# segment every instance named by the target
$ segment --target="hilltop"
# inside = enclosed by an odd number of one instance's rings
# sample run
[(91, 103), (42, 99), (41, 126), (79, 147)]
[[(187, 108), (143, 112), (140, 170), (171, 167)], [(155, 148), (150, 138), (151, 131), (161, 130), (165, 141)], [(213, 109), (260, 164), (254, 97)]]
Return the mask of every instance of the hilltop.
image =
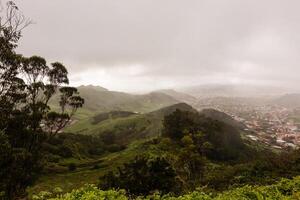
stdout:
[[(172, 113), (177, 110), (186, 111), (193, 113), (198, 113), (198, 111), (191, 106), (185, 103), (180, 103), (162, 108), (145, 114), (131, 113), (125, 112), (121, 117), (119, 112), (119, 115), (113, 116), (112, 112), (104, 113), (95, 116), (78, 122), (66, 128), (64, 131), (77, 134), (94, 135), (94, 136), (108, 133), (113, 135), (118, 138), (118, 143), (123, 145), (128, 144), (133, 141), (142, 139), (155, 137), (160, 135), (163, 127), (163, 121), (164, 117)], [(239, 131), (243, 128), (243, 125), (236, 121), (228, 115), (224, 113), (212, 109), (201, 111), (200, 115), (213, 120), (221, 122)], [(97, 120), (96, 124), (94, 119), (101, 118), (101, 120)]]
[(161, 90), (157, 90), (157, 92), (166, 94), (181, 102), (182, 102), (193, 105), (194, 104), (197, 102), (197, 98), (189, 94), (187, 94), (183, 92), (179, 92), (175, 90), (171, 89), (165, 89)]
[(244, 130), (246, 127), (243, 123), (237, 121), (230, 116), (223, 112), (218, 111), (213, 109), (204, 109), (201, 111), (201, 115), (202, 114), (206, 117), (223, 122), (226, 124), (227, 124), (240, 130)]
[[(118, 139), (119, 144), (128, 144), (135, 140), (148, 138), (160, 135), (162, 127), (162, 121), (165, 116), (173, 112), (178, 109), (184, 111), (198, 112), (189, 105), (185, 103), (179, 103), (173, 105), (162, 108), (148, 113), (142, 114), (136, 113), (132, 113), (127, 116), (112, 117), (111, 112), (105, 113), (100, 114), (95, 116), (78, 122), (71, 126), (67, 127), (65, 131), (70, 133), (90, 135), (98, 135), (104, 133), (109, 133), (115, 135)], [(111, 116), (95, 123), (95, 118), (100, 115), (103, 116)]]
[(200, 85), (192, 86), (180, 89), (180, 91), (181, 91), (185, 93), (190, 94), (198, 98), (218, 97), (222, 96), (223, 97), (256, 97), (271, 96), (283, 94), (285, 92), (291, 90), (287, 88), (263, 85), (233, 84), (203, 84), (205, 85)]
[[(137, 95), (123, 92), (111, 91), (103, 87), (97, 86), (87, 85), (89, 86), (80, 86), (77, 88), (79, 92), (81, 97), (85, 98), (85, 103), (82, 109), (81, 108), (75, 117), (78, 119), (82, 119), (90, 117), (94, 115), (102, 112), (119, 111), (127, 111), (139, 113), (144, 113), (156, 110), (160, 108), (174, 104), (179, 102), (179, 101), (168, 95), (164, 93), (157, 92), (153, 92), (146, 94)], [(51, 99), (50, 104), (53, 109), (57, 108), (58, 102), (58, 94)]]
[(118, 110), (126, 111), (141, 112), (146, 112), (150, 111), (166, 106), (173, 104), (178, 101), (170, 96), (163, 93), (156, 92), (140, 95), (131, 94), (123, 92), (110, 91), (106, 89), (105, 90), (100, 87), (78, 87), (81, 96), (85, 99), (85, 104), (83, 108), (87, 109), (94, 112)]
[(89, 84), (91, 85), (82, 85), (76, 88), (81, 91), (84, 90), (88, 90), (101, 91), (99, 92), (105, 91), (109, 91), (109, 90), (105, 88), (98, 85), (93, 85)]

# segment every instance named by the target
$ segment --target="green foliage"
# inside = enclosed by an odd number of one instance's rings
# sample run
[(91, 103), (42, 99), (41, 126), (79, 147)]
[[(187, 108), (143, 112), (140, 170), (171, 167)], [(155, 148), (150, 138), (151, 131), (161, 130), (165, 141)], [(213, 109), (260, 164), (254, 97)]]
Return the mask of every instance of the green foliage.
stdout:
[[(64, 174), (60, 173), (56, 175), (52, 173), (43, 178), (32, 191), (36, 192), (49, 189), (54, 186), (60, 186), (66, 191), (81, 187), (86, 183), (97, 183), (97, 177), (102, 176), (109, 171), (116, 170), (118, 166), (123, 166), (124, 163), (130, 162), (136, 156), (142, 154), (146, 154), (152, 157), (157, 157), (161, 156), (167, 159), (174, 169), (178, 177), (183, 183), (183, 191), (179, 189), (175, 192), (186, 192), (194, 190), (194, 188), (205, 185), (208, 191), (223, 191), (233, 187), (240, 187), (247, 184), (254, 185), (271, 184), (283, 177), (291, 177), (299, 175), (300, 169), (299, 161), (300, 157), (299, 151), (291, 152), (278, 155), (268, 152), (258, 152), (256, 159), (243, 160), (237, 163), (225, 162), (216, 162), (212, 160), (206, 159), (187, 145), (179, 144), (173, 141), (169, 138), (158, 138), (158, 139), (136, 142), (121, 152), (104, 155), (99, 164), (99, 170), (90, 169), (96, 164), (93, 162), (84, 164), (84, 166), (88, 166), (88, 170), (80, 167), (81, 164), (77, 164), (78, 168), (76, 173), (69, 173), (66, 169)], [(193, 166), (192, 163), (197, 161), (199, 158), (202, 164), (196, 166), (202, 169), (192, 173), (192, 169), (187, 166)], [(211, 147), (211, 145), (203, 143), (206, 146)], [(78, 161), (70, 160), (70, 162), (80, 162)], [(201, 133), (198, 137), (201, 138)], [(82, 164), (85, 162), (83, 159)]]
[(70, 163), (68, 166), (69, 171), (75, 171), (77, 168), (76, 164), (74, 163)]
[[(300, 177), (297, 177), (292, 180), (284, 179), (275, 184), (271, 185), (263, 186), (246, 186), (229, 190), (224, 192), (215, 194), (209, 193), (205, 193), (200, 189), (185, 195), (175, 197), (169, 194), (162, 195), (158, 193), (156, 193), (150, 196), (142, 197), (131, 197), (126, 195), (125, 191), (121, 190), (112, 190), (104, 191), (97, 188), (91, 185), (88, 185), (81, 189), (75, 190), (70, 193), (63, 195), (54, 195), (45, 199), (56, 200), (127, 200), (131, 199), (140, 200), (230, 200), (292, 200), (300, 198)], [(44, 198), (37, 196), (34, 200), (44, 200)]]
[(248, 150), (244, 144), (237, 129), (231, 126), (220, 121), (213, 120), (209, 118), (203, 116), (198, 113), (178, 110), (169, 115), (165, 116), (164, 120), (163, 137), (168, 137), (177, 142), (183, 144), (188, 143), (193, 144), (199, 153), (214, 160), (221, 160), (225, 161), (232, 160), (236, 160), (240, 159), (243, 154), (247, 153)]
[(198, 152), (197, 147), (195, 143), (190, 135), (186, 135), (180, 140), (183, 145), (178, 154), (178, 160), (176, 164), (177, 172), (178, 173), (180, 174), (182, 179), (185, 180), (186, 184), (189, 188), (193, 188), (194, 187), (202, 181), (205, 170), (206, 161), (206, 157), (205, 157)]
[(93, 123), (94, 118), (89, 119), (81, 120), (74, 124), (70, 126), (66, 127), (65, 131), (68, 132), (89, 135), (100, 135), (108, 133), (114, 134), (119, 144), (127, 145), (136, 140), (148, 138), (152, 138), (161, 135), (161, 131), (163, 127), (162, 121), (165, 115), (167, 115), (173, 112), (177, 109), (184, 110), (189, 110), (193, 111), (192, 107), (184, 103), (180, 103), (160, 109), (159, 110), (144, 114), (139, 114), (131, 115), (127, 117), (122, 117), (112, 116), (107, 119), (102, 121), (98, 123)]
[(196, 126), (195, 117), (198, 117), (197, 114), (191, 112), (183, 111), (182, 111), (178, 109), (176, 111), (169, 115), (165, 116), (163, 126), (164, 124), (163, 135), (163, 136), (172, 138), (172, 139), (176, 140), (180, 140), (184, 136), (186, 132), (191, 132), (192, 128)]
[[(48, 167), (59, 171), (57, 175), (49, 174), (32, 190), (34, 192), (49, 188), (54, 185), (60, 186), (68, 191), (80, 187), (85, 183), (97, 183), (96, 177), (102, 176), (133, 160), (135, 156), (145, 154), (151, 157), (164, 157), (174, 170), (182, 186), (176, 193), (191, 191), (200, 186), (207, 185), (207, 190), (216, 191), (223, 191), (229, 188), (251, 184), (271, 184), (283, 177), (289, 178), (299, 175), (300, 170), (299, 159), (299, 152), (291, 152), (287, 154), (277, 155), (263, 149), (256, 150), (256, 146), (240, 139), (238, 130), (219, 121), (208, 119), (204, 116), (195, 112), (185, 104), (180, 104), (147, 114), (138, 114), (123, 118), (111, 118), (94, 125), (87, 124), (86, 126), (93, 130), (94, 136), (69, 134), (61, 134), (49, 141), (51, 154), (60, 157), (58, 164)], [(158, 136), (162, 127), (161, 119), (165, 116), (172, 116), (172, 112), (181, 107), (193, 113), (185, 115), (194, 122), (182, 131), (183, 136), (180, 140), (169, 137), (159, 137), (154, 139), (140, 140), (145, 137)], [(75, 173), (67, 170), (68, 163), (75, 163), (78, 167)], [(72, 151), (72, 157), (63, 157), (60, 152), (68, 152), (67, 148)], [(122, 143), (130, 144), (126, 149), (122, 147)], [(57, 157), (51, 158), (56, 161)]]
[(91, 158), (94, 156), (98, 156), (103, 154), (108, 148), (103, 142), (101, 138), (97, 137), (82, 135), (77, 135), (69, 133), (62, 133), (52, 138), (47, 141), (47, 142), (43, 144), (43, 150), (46, 154), (50, 158), (54, 156), (60, 158), (58, 159), (77, 158), (75, 159)]
[[(118, 152), (126, 148), (127, 147), (123, 145), (115, 144), (114, 135), (109, 133), (99, 136), (82, 135), (78, 134), (65, 133), (61, 133), (54, 137), (51, 138), (43, 144), (42, 149), (45, 155), (45, 158), (49, 165), (51, 163), (58, 163), (59, 166), (66, 160), (72, 160), (70, 159), (81, 161), (79, 160), (92, 159), (97, 159), (107, 153)], [(51, 167), (49, 170), (51, 171)]]
[(126, 189), (130, 194), (139, 195), (146, 195), (154, 191), (159, 191), (163, 193), (167, 193), (171, 191), (177, 192), (176, 191), (179, 187), (178, 181), (176, 179), (176, 174), (174, 170), (167, 160), (163, 158), (156, 158), (136, 157), (134, 160), (126, 164), (115, 173), (111, 172), (101, 178), (100, 188), (106, 189), (117, 188)]
[(128, 198), (124, 190), (119, 190), (117, 191), (113, 190), (103, 191), (92, 185), (86, 185), (86, 186), (80, 189), (72, 191), (71, 193), (63, 195), (58, 195), (54, 193), (46, 192), (42, 192), (39, 194), (34, 196), (32, 200), (45, 200), (49, 199), (54, 200), (128, 200)]
[(98, 114), (93, 117), (92, 118), (92, 124), (96, 124), (101, 123), (101, 122), (111, 118), (112, 119), (117, 118), (121, 118), (128, 117), (132, 115), (135, 115), (135, 113), (126, 111), (110, 111), (112, 112), (107, 112)]
[[(5, 193), (3, 198), (12, 199), (23, 198), (26, 194), (26, 187), (33, 182), (41, 170), (44, 164), (43, 159), (43, 155), (41, 151), (42, 145), (48, 138), (60, 132), (68, 123), (78, 108), (82, 107), (84, 100), (80, 97), (76, 88), (66, 87), (68, 83), (68, 73), (65, 67), (60, 63), (56, 62), (48, 65), (45, 59), (38, 56), (24, 57), (15, 52), (21, 35), (21, 30), (27, 26), (26, 18), (22, 15), (18, 8), (12, 1), (8, 1), (7, 8), (0, 10), (0, 117), (0, 130), (4, 130), (0, 137), (4, 142), (1, 146), (1, 154), (5, 153), (0, 158), (1, 171), (0, 176), (0, 191)], [(61, 93), (60, 98), (60, 104), (61, 112), (51, 112), (48, 103), (51, 97), (55, 94), (58, 89)]]

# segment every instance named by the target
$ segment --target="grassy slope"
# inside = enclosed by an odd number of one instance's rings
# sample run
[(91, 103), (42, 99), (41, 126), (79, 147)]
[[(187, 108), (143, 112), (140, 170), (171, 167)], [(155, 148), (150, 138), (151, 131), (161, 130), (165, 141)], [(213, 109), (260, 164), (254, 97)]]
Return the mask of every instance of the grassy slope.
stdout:
[[(180, 148), (175, 145), (171, 143), (166, 146), (157, 145), (147, 142), (151, 140), (144, 139), (132, 143), (124, 150), (120, 152), (112, 153), (105, 155), (94, 160), (75, 160), (71, 159), (65, 160), (59, 165), (64, 166), (69, 162), (76, 163), (78, 167), (77, 167), (76, 171), (72, 172), (68, 171), (66, 167), (61, 173), (52, 174), (48, 174), (41, 177), (34, 186), (28, 190), (30, 194), (37, 194), (42, 191), (50, 191), (56, 187), (60, 187), (65, 192), (69, 192), (75, 189), (82, 187), (86, 184), (96, 184), (99, 182), (99, 178), (109, 171), (113, 170), (137, 156), (145, 152), (149, 155), (164, 155), (168, 154), (168, 157), (172, 157), (174, 155), (178, 155)], [(227, 169), (222, 163), (210, 163), (207, 168), (207, 174), (214, 174)], [(97, 169), (93, 169), (93, 165), (97, 164), (99, 168)], [(228, 169), (230, 170), (230, 165)]]
[[(107, 172), (115, 169), (122, 164), (133, 158), (141, 152), (141, 146), (140, 144), (144, 141), (136, 141), (130, 145), (123, 151), (109, 154), (98, 158), (94, 160), (66, 160), (59, 164), (63, 166), (70, 162), (75, 163), (79, 166), (75, 171), (71, 172), (65, 168), (59, 173), (51, 174), (47, 174), (38, 179), (38, 180), (34, 186), (28, 189), (30, 195), (39, 193), (41, 191), (49, 191), (56, 187), (59, 187), (65, 191), (70, 191), (76, 188), (84, 187), (83, 186), (88, 183), (93, 184), (98, 184), (99, 178)], [(98, 169), (93, 169), (96, 162), (98, 166)]]
[(174, 105), (163, 108), (156, 111), (145, 114), (138, 114), (129, 116), (129, 117), (109, 119), (103, 121), (97, 124), (93, 124), (91, 119), (85, 119), (78, 122), (66, 128), (65, 131), (74, 133), (83, 134), (96, 135), (100, 134), (104, 132), (110, 132), (115, 134), (120, 140), (124, 140), (125, 143), (129, 141), (133, 141), (137, 139), (148, 138), (159, 135), (161, 131), (162, 127), (162, 120), (164, 116), (173, 112), (177, 109), (192, 111), (196, 112), (192, 107), (184, 103), (180, 103)]
[[(109, 171), (114, 170), (118, 167), (144, 152), (147, 152), (147, 154), (160, 155), (165, 152), (156, 145), (149, 145), (146, 138), (143, 140), (139, 140), (132, 143), (124, 150), (120, 152), (112, 153), (105, 155), (94, 160), (64, 160), (64, 161), (60, 163), (60, 166), (64, 166), (70, 162), (74, 163), (75, 161), (78, 167), (75, 171), (71, 172), (64, 168), (60, 173), (52, 174), (48, 174), (41, 177), (33, 187), (29, 188), (28, 193), (29, 191), (30, 195), (39, 193), (41, 191), (49, 191), (56, 187), (60, 187), (63, 191), (68, 192), (74, 189), (82, 187), (86, 184), (97, 184), (100, 177)], [(173, 148), (174, 151), (170, 152), (176, 155), (178, 152), (178, 148)], [(97, 169), (93, 169), (94, 163), (96, 163), (100, 167)]]
[[(81, 108), (75, 117), (80, 119), (93, 116), (94, 115), (103, 112), (107, 112), (115, 110), (126, 111), (130, 111), (135, 112), (144, 113), (156, 110), (163, 107), (178, 103), (178, 101), (172, 97), (166, 94), (157, 92), (153, 92), (148, 94), (140, 95), (136, 95), (122, 92), (110, 91), (100, 88), (93, 86), (82, 86), (78, 88), (80, 95), (85, 99), (85, 103), (82, 109)], [(59, 99), (59, 95), (55, 95), (50, 102), (51, 107), (55, 109), (57, 107)]]
[[(138, 114), (123, 118), (108, 119), (97, 124), (92, 124), (90, 119), (85, 119), (80, 121), (69, 127), (66, 131), (77, 133), (95, 135), (107, 130), (117, 135), (119, 142), (128, 144), (128, 148), (120, 152), (108, 154), (94, 159), (95, 160), (80, 160), (68, 159), (63, 161), (58, 165), (61, 169), (60, 173), (54, 174), (48, 174), (41, 177), (33, 188), (30, 188), (30, 193), (36, 193), (40, 191), (49, 190), (55, 187), (61, 187), (65, 192), (82, 186), (87, 183), (97, 183), (100, 176), (133, 158), (141, 153), (146, 151), (154, 154), (159, 155), (161, 150), (152, 145), (150, 149), (143, 144), (147, 139), (159, 135), (161, 131), (163, 116), (171, 113), (178, 108), (183, 110), (196, 111), (187, 104), (182, 103), (171, 106), (146, 114)], [(76, 163), (78, 167), (76, 171), (72, 172), (68, 171), (66, 167), (68, 163)], [(99, 168), (97, 169), (92, 169), (95, 165), (96, 163)], [(176, 152), (171, 152), (175, 154), (176, 156)]]
[[(159, 135), (162, 127), (162, 120), (164, 115), (169, 114), (178, 109), (194, 111), (193, 108), (186, 104), (182, 103), (171, 106), (146, 114), (133, 115), (125, 118), (109, 119), (95, 125), (92, 124), (90, 119), (81, 120), (65, 130), (75, 133), (97, 134), (103, 131), (111, 131), (114, 133), (124, 135), (118, 135), (122, 143), (129, 144), (127, 148), (121, 152), (113, 153), (97, 158), (95, 158), (94, 162), (100, 161), (98, 164), (100, 168), (96, 170), (92, 169), (94, 165), (93, 160), (85, 160), (87, 159), (80, 160), (68, 159), (63, 161), (57, 166), (52, 166), (52, 168), (57, 168), (58, 173), (54, 174), (48, 174), (41, 177), (33, 187), (29, 189), (30, 194), (42, 191), (46, 191), (55, 187), (61, 187), (65, 192), (82, 186), (86, 183), (97, 183), (99, 177), (109, 170), (113, 169), (131, 159), (145, 150), (142, 144), (148, 138)], [(76, 163), (78, 167), (76, 171), (72, 172), (68, 171), (66, 165), (69, 163)], [(130, 132), (126, 132), (126, 136), (123, 132), (127, 130), (131, 130)], [(158, 151), (157, 149), (153, 151)]]

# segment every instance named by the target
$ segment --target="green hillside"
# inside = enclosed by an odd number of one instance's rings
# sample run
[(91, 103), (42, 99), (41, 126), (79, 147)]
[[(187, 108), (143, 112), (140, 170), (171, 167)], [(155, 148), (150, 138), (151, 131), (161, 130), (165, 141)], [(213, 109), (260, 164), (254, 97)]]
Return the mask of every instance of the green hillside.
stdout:
[[(129, 111), (139, 113), (144, 113), (156, 110), (160, 108), (174, 104), (180, 102), (169, 95), (162, 93), (158, 92), (154, 92), (146, 94), (140, 95), (131, 94), (122, 92), (110, 91), (106, 89), (99, 86), (81, 86), (77, 88), (81, 96), (85, 99), (85, 103), (78, 113), (76, 113), (75, 119), (82, 119), (86, 118), (102, 112), (119, 111)], [(58, 98), (58, 94), (51, 99), (50, 103), (52, 108), (54, 109), (57, 107), (59, 99)]]
[[(172, 113), (177, 109), (184, 111), (188, 111), (192, 112), (197, 113), (197, 110), (185, 103), (180, 103), (168, 106), (152, 112), (144, 114), (131, 113), (129, 116), (121, 117), (110, 117), (104, 118), (101, 122), (95, 123), (95, 118), (98, 116), (110, 116), (111, 112), (106, 113), (102, 113), (93, 117), (81, 120), (66, 128), (65, 131), (70, 133), (90, 135), (98, 135), (102, 133), (109, 133), (117, 135), (121, 144), (128, 143), (125, 141), (132, 141), (136, 139), (149, 138), (157, 136), (161, 133), (163, 117)], [(200, 114), (206, 117), (223, 122), (238, 129), (243, 129), (244, 125), (236, 121), (229, 116), (224, 113), (211, 109), (206, 110), (202, 110)]]
[(163, 93), (168, 95), (181, 102), (187, 103), (193, 105), (199, 100), (195, 97), (191, 95), (171, 89), (165, 89), (163, 90), (158, 90), (157, 92)]
[[(86, 183), (97, 183), (99, 177), (133, 159), (138, 155), (147, 154), (155, 156), (166, 155), (170, 156), (179, 154), (182, 147), (176, 143), (167, 145), (166, 149), (164, 140), (156, 139), (164, 130), (163, 121), (165, 117), (179, 110), (183, 112), (192, 113), (200, 120), (201, 127), (208, 127), (200, 130), (209, 131), (210, 127), (217, 133), (227, 137), (221, 137), (224, 144), (217, 140), (211, 140), (217, 145), (222, 145), (225, 149), (230, 146), (243, 150), (239, 145), (230, 145), (234, 142), (240, 143), (239, 139), (232, 136), (240, 134), (233, 129), (222, 125), (222, 129), (218, 130), (213, 127), (215, 125), (209, 123), (198, 115), (196, 110), (184, 103), (169, 106), (146, 114), (140, 114), (117, 112), (111, 112), (107, 113), (108, 119), (95, 123), (95, 117), (84, 121), (80, 121), (71, 127), (75, 134), (64, 134), (57, 136), (55, 140), (50, 141), (45, 148), (50, 162), (47, 167), (44, 175), (30, 191), (33, 192), (44, 190), (48, 190), (54, 186), (58, 186), (67, 191), (82, 186)], [(68, 168), (71, 163), (76, 165), (76, 171), (69, 171)], [(123, 116), (123, 114), (129, 114), (129, 116)], [(79, 133), (84, 133), (87, 135), (77, 134)], [(224, 151), (219, 148), (218, 151)]]
[[(157, 159), (165, 159), (176, 175), (176, 182), (173, 186), (179, 187), (177, 192), (181, 195), (194, 190), (199, 186), (203, 186), (207, 194), (215, 194), (236, 187), (241, 187), (245, 185), (266, 184), (271, 184), (283, 177), (290, 178), (299, 175), (299, 152), (284, 152), (278, 155), (267, 150), (259, 150), (243, 141), (237, 128), (223, 122), (205, 117), (202, 113), (198, 114), (191, 106), (181, 103), (146, 114), (139, 114), (125, 113), (131, 116), (124, 116), (119, 113), (109, 113), (109, 119), (102, 121), (95, 125), (95, 131), (99, 129), (107, 131), (100, 134), (83, 135), (79, 134), (64, 134), (59, 136), (48, 145), (48, 155), (50, 150), (55, 157), (58, 153), (59, 160), (49, 162), (45, 173), (38, 181), (35, 186), (29, 189), (30, 194), (37, 194), (43, 190), (52, 191), (56, 187), (60, 187), (66, 192), (82, 187), (86, 184), (100, 184), (102, 189), (106, 189), (107, 185), (106, 180), (115, 180), (115, 184), (124, 184), (119, 188), (128, 189), (129, 185), (126, 181), (132, 181), (152, 179), (156, 182), (155, 175), (148, 175), (137, 170), (129, 169), (123, 172), (124, 177), (119, 178), (118, 170), (135, 165), (137, 156), (147, 158), (150, 163)], [(71, 156), (65, 155), (67, 151), (71, 151)], [(147, 170), (147, 166), (137, 166)], [(115, 149), (122, 144), (122, 148)], [(113, 139), (107, 136), (114, 135)], [(128, 173), (133, 170), (134, 174)]]
[[(141, 139), (150, 138), (154, 136), (158, 136), (161, 132), (162, 126), (162, 121), (165, 115), (167, 115), (173, 112), (177, 109), (187, 111), (198, 112), (187, 104), (183, 103), (173, 105), (149, 113), (143, 114), (137, 114), (133, 113), (129, 116), (125, 117), (116, 117), (114, 118), (110, 117), (98, 123), (94, 123), (95, 116), (87, 119), (81, 120), (74, 124), (66, 128), (65, 131), (70, 133), (90, 135), (98, 135), (104, 133), (109, 133), (115, 135), (118, 139), (119, 144), (126, 144), (137, 139)], [(109, 113), (99, 114), (104, 115)]]
[(230, 116), (222, 112), (212, 109), (203, 109), (200, 113), (207, 117), (216, 120), (221, 121), (232, 126), (237, 128), (241, 130), (245, 129), (247, 127), (244, 124), (235, 120)]

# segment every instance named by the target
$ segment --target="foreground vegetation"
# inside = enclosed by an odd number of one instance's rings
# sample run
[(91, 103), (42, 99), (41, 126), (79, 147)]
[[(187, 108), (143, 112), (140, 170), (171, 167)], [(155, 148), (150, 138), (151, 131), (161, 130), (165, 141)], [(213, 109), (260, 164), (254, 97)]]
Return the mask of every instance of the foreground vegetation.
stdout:
[[(64, 192), (69, 192), (73, 189), (79, 188), (88, 183), (94, 184), (105, 190), (116, 189), (124, 189), (128, 194), (138, 196), (146, 196), (154, 191), (158, 191), (163, 194), (172, 193), (179, 195), (191, 192), (199, 187), (206, 186), (206, 191), (214, 192), (223, 192), (234, 187), (242, 187), (248, 185), (270, 185), (283, 178), (291, 178), (300, 175), (300, 151), (283, 152), (278, 154), (267, 149), (263, 149), (242, 139), (237, 129), (218, 121), (207, 118), (195, 112), (177, 110), (165, 116), (163, 125), (162, 136), (158, 136), (151, 139), (141, 140), (127, 140), (132, 142), (122, 150), (114, 152), (109, 152), (109, 148), (99, 155), (99, 160), (88, 152), (93, 148), (109, 146), (106, 139), (99, 137), (99, 141), (93, 136), (78, 136), (71, 134), (63, 134), (56, 146), (60, 149), (69, 148), (71, 158), (64, 158), (55, 164), (65, 167), (63, 171), (55, 173), (49, 173), (45, 176), (29, 191), (32, 195), (44, 190), (48, 191), (58, 186), (62, 188)], [(77, 169), (68, 168), (72, 161), (76, 165)], [(119, 141), (117, 134), (114, 141)], [(74, 158), (86, 157), (82, 160)], [(92, 141), (97, 142), (94, 146)], [(75, 148), (70, 144), (74, 144)], [(52, 170), (56, 168), (52, 166)]]
[(283, 179), (277, 183), (272, 185), (262, 186), (247, 186), (236, 188), (220, 193), (207, 193), (203, 192), (203, 189), (198, 189), (191, 193), (176, 197), (171, 194), (161, 195), (159, 193), (155, 193), (149, 196), (145, 197), (138, 197), (128, 196), (124, 190), (108, 190), (104, 191), (92, 185), (88, 185), (82, 188), (71, 192), (66, 194), (59, 194), (62, 192), (58, 189), (51, 192), (43, 192), (38, 195), (34, 196), (34, 200), (47, 200), (45, 199), (54, 200), (125, 200), (129, 199), (142, 200), (264, 200), (295, 200), (300, 199), (300, 177), (295, 177), (293, 180)]

